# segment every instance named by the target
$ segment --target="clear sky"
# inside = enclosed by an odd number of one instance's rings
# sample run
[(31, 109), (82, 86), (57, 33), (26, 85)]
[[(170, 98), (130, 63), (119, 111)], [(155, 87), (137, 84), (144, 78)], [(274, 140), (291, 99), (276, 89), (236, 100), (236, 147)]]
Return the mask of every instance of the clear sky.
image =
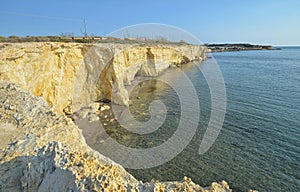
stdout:
[(102, 36), (120, 28), (130, 25), (142, 23), (162, 23), (176, 26), (192, 33), (205, 43), (245, 42), (261, 44), (284, 45), (300, 45), (300, 0), (185, 0), (153, 0), (149, 1), (141, 0), (84, 0), (53, 0), (49, 1), (35, 0), (0, 0), (0, 35), (5, 36), (13, 35), (24, 36), (29, 35), (33, 36), (38, 35), (58, 35), (62, 33), (72, 32), (76, 35), (82, 35), (81, 30), (84, 17), (87, 22), (87, 32)]

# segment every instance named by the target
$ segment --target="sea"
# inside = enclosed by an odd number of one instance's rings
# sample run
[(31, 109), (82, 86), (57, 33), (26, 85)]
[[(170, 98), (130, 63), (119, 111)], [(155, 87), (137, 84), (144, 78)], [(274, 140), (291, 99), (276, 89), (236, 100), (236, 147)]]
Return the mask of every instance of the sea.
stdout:
[[(154, 167), (142, 169), (126, 169), (136, 178), (146, 183), (152, 180), (171, 181), (182, 180), (185, 175), (202, 186), (209, 186), (212, 182), (226, 180), (233, 191), (247, 191), (251, 189), (261, 191), (286, 191), (293, 192), (300, 191), (300, 47), (280, 47), (280, 50), (262, 50), (212, 53), (210, 58), (202, 62), (183, 65), (179, 68), (192, 81), (196, 91), (200, 106), (199, 120), (196, 132), (190, 142), (179, 154), (169, 161), (161, 165)], [(159, 100), (164, 103), (168, 112), (164, 123), (151, 134), (138, 134), (130, 132), (117, 123), (106, 123), (105, 130), (111, 137), (123, 145), (134, 148), (149, 148), (161, 145), (171, 137), (177, 129), (181, 116), (180, 98), (172, 86), (155, 78), (151, 78), (144, 81), (134, 88), (133, 94), (130, 98), (130, 111), (136, 119), (143, 122), (150, 120), (149, 105), (154, 100)], [(223, 76), (226, 93), (226, 110), (224, 122), (216, 140), (207, 152), (199, 155), (199, 146), (207, 128), (211, 113), (211, 95), (208, 83), (201, 69), (210, 68), (212, 62), (217, 62)], [(164, 73), (180, 81), (181, 76), (178, 71), (170, 69)], [(88, 144), (97, 150), (102, 143), (96, 139)], [(189, 116), (196, 118), (193, 113)]]

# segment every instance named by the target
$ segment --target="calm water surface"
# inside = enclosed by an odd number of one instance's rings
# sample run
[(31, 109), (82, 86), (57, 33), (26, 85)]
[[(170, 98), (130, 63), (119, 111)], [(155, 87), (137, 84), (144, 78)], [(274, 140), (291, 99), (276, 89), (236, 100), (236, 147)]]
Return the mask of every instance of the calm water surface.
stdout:
[[(199, 146), (209, 120), (210, 110), (210, 93), (206, 82), (198, 67), (209, 67), (210, 60), (197, 64), (189, 64), (181, 68), (193, 82), (199, 97), (201, 109), (200, 121), (196, 135), (184, 151), (168, 163), (154, 168), (141, 170), (127, 170), (137, 178), (147, 182), (152, 179), (167, 180), (180, 180), (185, 176), (191, 177), (197, 183), (203, 186), (209, 185), (214, 181), (226, 180), (235, 191), (246, 191), (251, 188), (261, 191), (299, 191), (300, 187), (300, 76), (300, 47), (290, 48), (286, 47), (281, 50), (269, 51), (226, 52), (213, 54), (221, 69), (225, 82), (227, 94), (227, 110), (224, 125), (216, 141), (209, 151), (203, 155), (198, 154)], [(153, 133), (143, 136), (131, 133), (115, 124), (108, 124), (105, 129), (108, 133), (120, 143), (134, 148), (146, 148), (156, 146), (170, 138), (176, 129), (180, 119), (180, 105), (179, 98), (171, 87), (164, 83), (154, 79), (146, 81), (135, 89), (138, 96), (132, 96), (130, 109), (135, 118), (141, 121), (147, 121), (149, 117), (148, 105), (152, 100), (158, 99), (164, 102), (168, 110), (167, 118), (162, 127)], [(177, 78), (182, 78), (172, 70), (168, 70), (166, 73)], [(91, 145), (95, 150), (100, 143), (94, 142)]]

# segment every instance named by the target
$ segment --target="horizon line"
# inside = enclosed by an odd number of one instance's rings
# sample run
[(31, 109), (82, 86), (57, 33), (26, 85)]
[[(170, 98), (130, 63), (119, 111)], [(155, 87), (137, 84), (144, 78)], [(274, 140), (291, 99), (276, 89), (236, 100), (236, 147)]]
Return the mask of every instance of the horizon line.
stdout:
[[(300, 44), (278, 44), (262, 43), (257, 43), (241, 41), (230, 41), (226, 42), (206, 42), (201, 44), (249, 44), (253, 45), (274, 46), (291, 46), (295, 47), (300, 46)], [(56, 36), (61, 36), (59, 35), (31, 35), (33, 36), (29, 35), (25, 36), (11, 35), (4, 36), (0, 35), (0, 37), (3, 37), (8, 38), (10, 36), (17, 36), (21, 38), (32, 37), (39, 37)], [(106, 36), (96, 35), (96, 37), (108, 37), (110, 36)], [(85, 36), (75, 35), (73, 36), (76, 37), (83, 37)], [(120, 39), (122, 39), (123, 38), (118, 38)], [(115, 37), (117, 38), (119, 37)]]

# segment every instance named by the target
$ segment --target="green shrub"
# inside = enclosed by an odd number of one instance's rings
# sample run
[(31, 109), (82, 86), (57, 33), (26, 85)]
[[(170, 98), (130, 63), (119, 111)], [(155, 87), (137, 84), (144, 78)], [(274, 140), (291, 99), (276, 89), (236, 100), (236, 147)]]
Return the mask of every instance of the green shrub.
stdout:
[(14, 39), (19, 39), (19, 36), (13, 35), (12, 35), (7, 38)]

